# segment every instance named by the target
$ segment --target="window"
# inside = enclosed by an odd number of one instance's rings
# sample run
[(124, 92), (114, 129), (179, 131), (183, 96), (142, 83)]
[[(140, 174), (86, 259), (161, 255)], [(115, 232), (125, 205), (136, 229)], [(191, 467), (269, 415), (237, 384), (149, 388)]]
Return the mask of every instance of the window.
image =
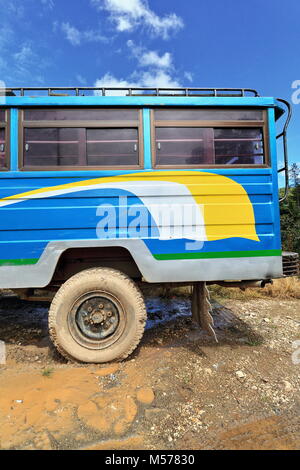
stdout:
[(183, 120), (192, 121), (197, 121), (201, 120), (208, 121), (208, 120), (219, 121), (225, 120), (226, 121), (257, 120), (263, 120), (263, 110), (249, 109), (241, 109), (241, 110), (233, 108), (221, 108), (183, 109), (177, 109), (161, 109), (155, 110), (155, 119), (159, 121), (160, 120), (174, 120), (179, 121)]
[(24, 159), (27, 166), (74, 166), (86, 163), (80, 161), (80, 149), (81, 145), (85, 145), (85, 129), (77, 128), (25, 128), (24, 132), (25, 146), (25, 152)]
[(208, 164), (212, 163), (211, 141), (212, 129), (200, 128), (181, 128), (169, 127), (165, 128), (161, 127), (156, 129), (156, 163), (159, 165), (191, 165)]
[(176, 167), (222, 166), (233, 165), (237, 166), (252, 165), (262, 166), (266, 163), (266, 144), (265, 139), (266, 122), (264, 110), (246, 109), (211, 109), (160, 109), (152, 112), (152, 126), (155, 167)]
[(137, 121), (138, 117), (137, 109), (102, 108), (104, 109), (94, 108), (84, 108), (80, 109), (76, 108), (69, 108), (65, 109), (55, 108), (32, 108), (24, 110), (24, 121), (60, 121), (64, 120), (79, 121), (91, 121), (95, 120), (100, 121)]
[(113, 165), (121, 166), (124, 165), (124, 161), (130, 165), (138, 165), (138, 133), (137, 129), (127, 128), (121, 129), (87, 129), (87, 157), (88, 165), (100, 166)]
[(112, 109), (106, 108), (100, 109), (88, 108), (76, 109), (38, 108), (36, 109), (28, 109), (23, 111), (21, 131), (23, 135), (23, 168), (27, 169), (52, 168), (68, 169), (100, 167), (106, 168), (140, 168), (142, 158), (142, 136), (141, 113), (138, 109)]
[(214, 136), (215, 164), (237, 164), (241, 165), (248, 164), (254, 164), (262, 165), (264, 162), (264, 157), (263, 136), (261, 128), (214, 128)]
[(8, 168), (8, 162), (7, 153), (8, 155), (7, 149), (8, 145), (7, 130), (7, 118), (6, 113), (8, 113), (4, 110), (0, 110), (0, 171), (7, 170)]

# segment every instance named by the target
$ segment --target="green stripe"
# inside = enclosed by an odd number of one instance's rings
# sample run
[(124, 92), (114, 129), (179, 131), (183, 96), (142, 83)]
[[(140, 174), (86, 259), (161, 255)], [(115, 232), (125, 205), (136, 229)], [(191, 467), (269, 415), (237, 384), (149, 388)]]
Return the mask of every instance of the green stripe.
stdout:
[(181, 253), (157, 254), (153, 255), (155, 259), (160, 260), (167, 260), (190, 259), (198, 259), (221, 258), (227, 258), (250, 257), (275, 256), (281, 256), (282, 252), (281, 250), (257, 250), (255, 251), (233, 251), (213, 252), (209, 252)]
[(32, 265), (37, 263), (38, 262), (38, 258), (35, 258), (31, 259), (12, 259), (0, 260), (0, 266), (13, 266), (28, 265)]
[[(182, 253), (160, 254), (155, 254), (153, 255), (156, 260), (168, 260), (191, 259), (203, 259), (226, 258), (251, 257), (274, 256), (282, 256), (282, 250), (257, 250), (255, 251), (234, 251), (212, 252), (206, 252)], [(38, 263), (38, 258), (34, 258), (30, 259), (12, 259), (0, 260), (0, 266), (11, 266), (32, 265)]]

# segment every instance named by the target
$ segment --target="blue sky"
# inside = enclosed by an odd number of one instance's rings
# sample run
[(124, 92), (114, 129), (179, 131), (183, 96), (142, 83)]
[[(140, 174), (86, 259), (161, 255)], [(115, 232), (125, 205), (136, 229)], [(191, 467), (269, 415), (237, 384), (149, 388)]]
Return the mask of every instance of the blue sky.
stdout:
[[(299, 80), (295, 85), (300, 89), (300, 25), (300, 0), (216, 0), (212, 1), (192, 0), (183, 1), (163, 0), (0, 0), (1, 12), (0, 35), (0, 78), (9, 86), (91, 86), (95, 85), (186, 86), (247, 87), (258, 89), (261, 95), (280, 97), (290, 100), (294, 91), (300, 102), (300, 93), (292, 89), (292, 83)], [(300, 162), (300, 104), (293, 104), (294, 115), (289, 134), (290, 160)]]

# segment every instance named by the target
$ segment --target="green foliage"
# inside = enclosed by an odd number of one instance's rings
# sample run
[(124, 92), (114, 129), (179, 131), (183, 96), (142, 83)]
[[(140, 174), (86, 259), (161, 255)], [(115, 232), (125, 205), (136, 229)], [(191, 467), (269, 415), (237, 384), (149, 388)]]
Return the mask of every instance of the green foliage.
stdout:
[(41, 372), (42, 376), (45, 377), (50, 378), (52, 376), (53, 372), (53, 368), (47, 367), (45, 367)]
[[(298, 178), (297, 177), (293, 179), (292, 183), (295, 186), (290, 188), (288, 196), (286, 200), (281, 203), (280, 211), (281, 215), (281, 227), (282, 245), (284, 250), (298, 252), (300, 255), (300, 187)], [(280, 197), (283, 193), (283, 189), (280, 189)], [(294, 175), (297, 168), (294, 168)]]

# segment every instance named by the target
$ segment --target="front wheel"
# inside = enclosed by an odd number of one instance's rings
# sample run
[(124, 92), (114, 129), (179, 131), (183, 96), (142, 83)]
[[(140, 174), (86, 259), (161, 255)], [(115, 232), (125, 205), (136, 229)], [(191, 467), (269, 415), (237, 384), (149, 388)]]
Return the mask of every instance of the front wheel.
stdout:
[(92, 363), (101, 363), (124, 359), (133, 352), (139, 343), (144, 331), (146, 320), (146, 309), (144, 300), (141, 292), (134, 282), (127, 276), (118, 270), (107, 268), (91, 268), (83, 271), (75, 275), (63, 284), (56, 294), (52, 302), (49, 313), (49, 333), (54, 344), (61, 354), (69, 360)]

